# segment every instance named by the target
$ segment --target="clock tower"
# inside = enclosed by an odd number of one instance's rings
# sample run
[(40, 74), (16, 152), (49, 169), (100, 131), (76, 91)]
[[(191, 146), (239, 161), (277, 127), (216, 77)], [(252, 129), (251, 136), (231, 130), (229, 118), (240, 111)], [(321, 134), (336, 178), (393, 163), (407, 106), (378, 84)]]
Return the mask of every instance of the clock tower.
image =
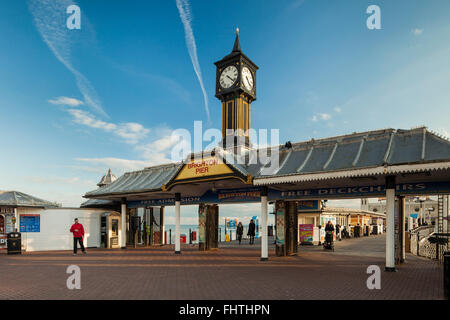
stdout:
[(239, 29), (237, 29), (235, 42), (232, 52), (219, 61), (215, 62), (217, 68), (216, 77), (216, 92), (215, 96), (222, 102), (222, 142), (224, 148), (229, 148), (235, 146), (250, 148), (249, 134), (250, 124), (251, 104), (256, 98), (256, 72), (258, 68), (241, 50), (239, 39)]

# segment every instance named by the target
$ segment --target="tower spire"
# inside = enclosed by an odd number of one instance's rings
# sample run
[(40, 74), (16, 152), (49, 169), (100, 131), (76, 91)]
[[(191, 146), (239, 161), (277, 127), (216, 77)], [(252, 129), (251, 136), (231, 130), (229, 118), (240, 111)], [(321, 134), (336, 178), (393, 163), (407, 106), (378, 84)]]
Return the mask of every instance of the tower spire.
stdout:
[(241, 50), (239, 38), (239, 28), (236, 28), (236, 37), (234, 45), (232, 52), (241, 52)]

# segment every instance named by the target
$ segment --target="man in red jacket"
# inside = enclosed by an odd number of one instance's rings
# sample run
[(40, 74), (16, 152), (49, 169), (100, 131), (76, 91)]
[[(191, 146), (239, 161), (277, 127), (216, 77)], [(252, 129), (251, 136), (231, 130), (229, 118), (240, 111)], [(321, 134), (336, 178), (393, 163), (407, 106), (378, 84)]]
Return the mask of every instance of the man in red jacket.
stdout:
[(75, 223), (71, 226), (70, 231), (71, 233), (72, 231), (74, 239), (73, 243), (74, 245), (73, 254), (76, 255), (77, 253), (77, 243), (78, 241), (80, 245), (83, 253), (86, 254), (86, 252), (83, 244), (84, 230), (83, 225), (79, 223), (77, 218), (75, 218)]

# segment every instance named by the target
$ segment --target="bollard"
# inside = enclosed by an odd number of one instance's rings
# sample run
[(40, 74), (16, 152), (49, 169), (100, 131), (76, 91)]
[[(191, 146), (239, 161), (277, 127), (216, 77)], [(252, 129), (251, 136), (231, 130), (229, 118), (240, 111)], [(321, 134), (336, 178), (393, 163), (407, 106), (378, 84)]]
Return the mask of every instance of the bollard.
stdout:
[(191, 229), (189, 229), (189, 244), (192, 244), (192, 236)]
[(169, 244), (171, 244), (171, 238), (172, 240), (171, 233), (171, 229), (169, 229)]
[(221, 228), (219, 228), (219, 242), (221, 242)]
[(443, 267), (444, 274), (444, 278), (443, 276), (444, 282), (444, 295), (447, 300), (450, 300), (450, 251), (445, 251), (444, 254), (443, 259), (444, 257), (444, 269)]

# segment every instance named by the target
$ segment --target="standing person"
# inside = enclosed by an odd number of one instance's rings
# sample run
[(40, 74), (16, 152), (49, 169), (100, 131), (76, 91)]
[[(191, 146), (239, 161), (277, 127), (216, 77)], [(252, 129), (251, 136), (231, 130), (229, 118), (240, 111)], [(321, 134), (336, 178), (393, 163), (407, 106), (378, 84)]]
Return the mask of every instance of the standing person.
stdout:
[(79, 242), (81, 248), (83, 253), (86, 254), (86, 251), (83, 244), (84, 232), (84, 230), (83, 225), (78, 222), (78, 218), (75, 218), (75, 223), (71, 226), (70, 230), (73, 234), (74, 241), (73, 242), (74, 247), (73, 251), (73, 255), (77, 255), (77, 242)]
[(243, 232), (243, 226), (241, 222), (239, 222), (237, 227), (236, 234), (237, 232), (237, 236), (239, 243), (240, 245), (241, 243)]
[(250, 240), (250, 244), (254, 244), (254, 242), (256, 226), (252, 218), (250, 221), (250, 223), (248, 229), (248, 231), (247, 235), (249, 236)]
[(341, 241), (341, 235), (340, 228), (341, 226), (337, 223), (335, 227), (336, 231), (336, 236), (337, 236), (339, 241)]

